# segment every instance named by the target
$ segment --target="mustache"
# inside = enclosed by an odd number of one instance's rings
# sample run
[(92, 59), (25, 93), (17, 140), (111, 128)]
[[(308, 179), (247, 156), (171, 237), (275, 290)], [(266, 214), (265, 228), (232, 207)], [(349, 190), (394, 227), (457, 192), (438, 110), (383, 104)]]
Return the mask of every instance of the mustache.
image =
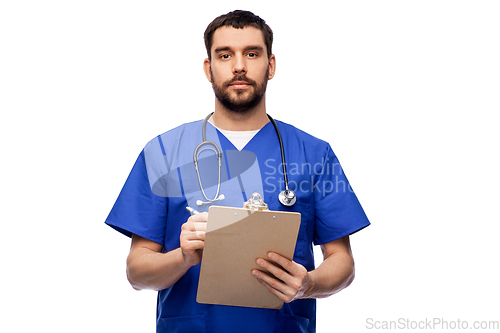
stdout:
[(226, 87), (237, 81), (242, 81), (247, 83), (250, 85), (255, 86), (257, 85), (256, 81), (253, 80), (249, 78), (244, 74), (240, 74), (236, 75), (231, 79), (225, 82), (224, 85)]

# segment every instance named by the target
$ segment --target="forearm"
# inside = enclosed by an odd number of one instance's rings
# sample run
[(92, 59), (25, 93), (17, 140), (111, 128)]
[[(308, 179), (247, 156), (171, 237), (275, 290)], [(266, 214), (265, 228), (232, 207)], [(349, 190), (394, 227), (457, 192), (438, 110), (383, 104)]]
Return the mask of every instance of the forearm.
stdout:
[(200, 263), (204, 241), (208, 212), (192, 215), (181, 227), (180, 242), (180, 248), (164, 253), (162, 251), (163, 245), (141, 237), (137, 235), (132, 235), (132, 243), (130, 252), (127, 261), (127, 277), (133, 288), (138, 290), (145, 289), (162, 290), (170, 287), (174, 284), (187, 272), (190, 267)]
[(127, 259), (127, 277), (133, 288), (137, 290), (146, 289), (159, 290), (167, 288), (171, 286), (175, 283), (186, 273), (190, 266), (185, 262), (180, 248), (171, 251), (166, 253), (159, 253), (146, 248), (141, 248), (131, 251)]
[(354, 262), (351, 253), (341, 252), (334, 253), (324, 260), (322, 264), (313, 271), (309, 272), (307, 285), (305, 286), (306, 290), (301, 298), (322, 298), (330, 296), (349, 286), (353, 280), (355, 275)]

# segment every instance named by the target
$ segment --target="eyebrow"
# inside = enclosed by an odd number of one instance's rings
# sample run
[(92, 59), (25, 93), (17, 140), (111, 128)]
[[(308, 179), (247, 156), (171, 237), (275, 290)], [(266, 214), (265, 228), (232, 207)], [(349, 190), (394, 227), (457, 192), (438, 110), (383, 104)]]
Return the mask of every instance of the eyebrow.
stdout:
[(225, 51), (229, 51), (230, 49), (230, 48), (226, 46), (227, 47), (219, 47), (214, 50), (214, 53), (217, 53)]
[[(251, 45), (253, 46), (249, 46), (245, 47), (244, 51), (254, 50), (262, 52), (264, 51), (264, 48), (262, 46), (256, 45)], [(228, 46), (224, 46), (220, 47), (217, 47), (214, 51), (215, 54), (225, 51), (229, 51), (232, 49)]]

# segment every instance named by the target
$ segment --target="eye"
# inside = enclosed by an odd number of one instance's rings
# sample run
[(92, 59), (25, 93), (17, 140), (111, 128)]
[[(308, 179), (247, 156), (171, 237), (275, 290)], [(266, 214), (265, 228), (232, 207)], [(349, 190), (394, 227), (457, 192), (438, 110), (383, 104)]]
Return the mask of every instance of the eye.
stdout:
[(249, 58), (253, 58), (257, 57), (257, 53), (251, 52), (252, 53), (248, 53), (247, 55)]
[(228, 54), (223, 54), (219, 56), (221, 57), (219, 58), (226, 60), (230, 58), (230, 55)]

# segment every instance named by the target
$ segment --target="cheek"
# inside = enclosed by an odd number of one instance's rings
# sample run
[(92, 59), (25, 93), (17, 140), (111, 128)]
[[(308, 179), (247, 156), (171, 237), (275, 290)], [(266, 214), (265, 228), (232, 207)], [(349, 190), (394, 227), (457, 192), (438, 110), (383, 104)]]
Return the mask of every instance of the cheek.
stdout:
[(251, 76), (254, 78), (259, 78), (257, 79), (264, 78), (268, 79), (268, 67), (269, 69), (268, 63), (263, 63), (265, 64), (256, 64), (253, 68), (248, 71), (253, 73)]
[(229, 69), (222, 66), (212, 66), (211, 68), (211, 72), (212, 80), (223, 81), (224, 79), (232, 76), (232, 71)]
[(219, 86), (221, 86), (224, 82), (223, 78), (220, 74), (214, 73), (212, 72), (211, 80), (212, 84)]

